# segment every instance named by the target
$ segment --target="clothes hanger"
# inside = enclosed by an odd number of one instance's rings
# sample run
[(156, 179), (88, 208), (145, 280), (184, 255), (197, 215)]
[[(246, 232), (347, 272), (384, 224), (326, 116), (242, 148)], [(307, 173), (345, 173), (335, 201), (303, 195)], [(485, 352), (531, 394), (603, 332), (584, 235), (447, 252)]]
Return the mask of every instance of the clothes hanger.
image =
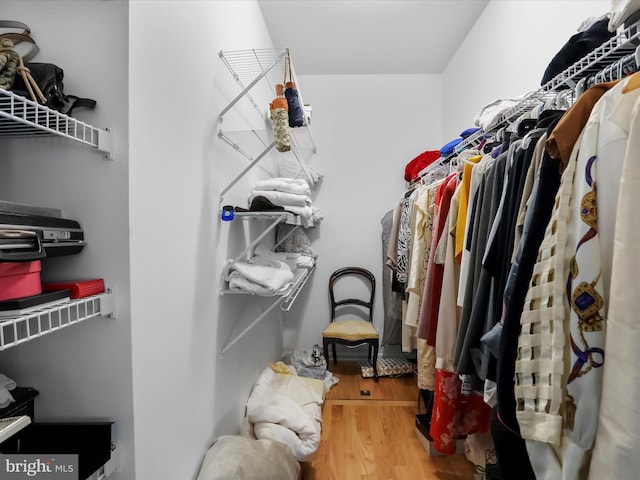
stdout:
[[(634, 90), (640, 88), (640, 71), (630, 76), (622, 90), (622, 93), (627, 93)], [(640, 66), (640, 44), (636, 49), (634, 55), (636, 66)]]

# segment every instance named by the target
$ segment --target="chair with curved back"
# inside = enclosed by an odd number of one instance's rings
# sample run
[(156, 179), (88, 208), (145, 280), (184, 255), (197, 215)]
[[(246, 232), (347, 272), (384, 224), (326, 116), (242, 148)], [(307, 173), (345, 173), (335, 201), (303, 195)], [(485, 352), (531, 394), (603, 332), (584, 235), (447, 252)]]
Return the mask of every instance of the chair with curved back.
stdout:
[[(328, 347), (332, 346), (334, 364), (337, 363), (336, 344), (342, 344), (348, 347), (355, 347), (363, 345), (369, 345), (369, 359), (373, 365), (374, 379), (378, 383), (377, 359), (379, 344), (379, 335), (373, 324), (373, 308), (376, 282), (373, 274), (364, 268), (356, 267), (345, 267), (337, 270), (331, 274), (329, 281), (329, 290), (331, 306), (331, 320), (329, 325), (323, 332), (323, 344), (325, 357), (328, 362)], [(358, 277), (367, 284), (369, 291), (368, 299), (363, 294), (361, 298), (347, 298), (336, 300), (334, 289), (338, 280), (347, 276)], [(368, 319), (357, 318), (340, 319), (336, 320), (338, 308), (348, 306), (356, 308), (362, 307), (368, 311)]]

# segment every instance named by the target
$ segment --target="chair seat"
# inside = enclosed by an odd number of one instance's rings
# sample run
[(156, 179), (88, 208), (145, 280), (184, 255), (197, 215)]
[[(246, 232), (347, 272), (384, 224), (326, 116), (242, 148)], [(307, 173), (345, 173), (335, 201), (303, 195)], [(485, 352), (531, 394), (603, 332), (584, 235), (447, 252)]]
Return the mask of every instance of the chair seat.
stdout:
[(379, 334), (375, 328), (370, 322), (357, 320), (332, 321), (329, 326), (323, 331), (323, 338), (338, 338), (350, 341), (354, 341), (379, 338)]

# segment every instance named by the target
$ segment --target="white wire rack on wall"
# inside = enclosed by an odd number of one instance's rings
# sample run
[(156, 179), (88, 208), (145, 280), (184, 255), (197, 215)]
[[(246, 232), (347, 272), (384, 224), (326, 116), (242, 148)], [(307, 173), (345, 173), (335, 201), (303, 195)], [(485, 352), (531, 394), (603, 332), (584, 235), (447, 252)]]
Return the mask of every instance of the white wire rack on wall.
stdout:
[(84, 298), (76, 299), (46, 307), (13, 317), (0, 318), (0, 351), (29, 341), (92, 318), (113, 316), (114, 310), (114, 301), (112, 293), (106, 293)]
[(613, 81), (621, 78), (628, 72), (622, 67), (632, 62), (637, 70), (640, 56), (640, 22), (626, 28), (622, 27), (606, 42), (589, 53), (547, 82), (538, 89), (528, 93), (521, 98), (516, 105), (502, 113), (497, 123), (487, 132), (480, 130), (469, 137), (456, 146), (452, 154), (441, 158), (421, 171), (419, 177), (424, 176), (435, 167), (448, 162), (460, 152), (478, 144), (482, 138), (503, 127), (555, 95), (559, 92), (575, 89), (579, 82), (591, 78), (598, 82), (603, 81)]
[[(279, 305), (282, 311), (288, 312), (297, 298), (299, 294), (315, 270), (315, 266), (308, 269), (303, 268), (297, 269), (294, 273), (294, 279), (290, 288), (282, 294), (275, 297), (275, 298), (267, 308), (250, 323), (243, 328), (240, 327), (236, 324), (220, 352), (221, 357), (225, 353), (242, 338), (273, 310)], [(220, 293), (237, 293), (226, 290)]]
[(111, 159), (112, 145), (112, 137), (109, 131), (97, 128), (54, 110), (8, 91), (0, 89), (0, 136), (29, 137), (45, 135), (52, 135), (62, 137), (94, 148), (104, 153), (107, 158)]
[[(288, 49), (250, 49), (252, 50), (219, 51), (220, 58), (242, 91), (222, 110), (219, 116), (220, 129), (217, 136), (250, 161), (248, 166), (222, 190), (221, 197), (240, 180), (249, 170), (255, 166), (269, 154), (276, 153), (273, 149), (275, 145), (269, 123), (268, 115), (270, 102), (275, 98), (276, 85), (285, 83), (284, 72), (285, 60), (288, 54)], [(309, 157), (317, 152), (307, 115), (303, 126), (290, 129), (292, 146), (291, 152), (276, 152), (280, 156), (290, 155), (297, 161), (303, 172), (307, 173), (305, 164)], [(224, 129), (226, 119), (239, 103), (247, 101), (255, 110), (265, 128), (238, 129), (236, 125)], [(298, 86), (293, 65), (291, 61), (292, 77)], [(301, 89), (297, 88), (301, 103), (304, 104)]]

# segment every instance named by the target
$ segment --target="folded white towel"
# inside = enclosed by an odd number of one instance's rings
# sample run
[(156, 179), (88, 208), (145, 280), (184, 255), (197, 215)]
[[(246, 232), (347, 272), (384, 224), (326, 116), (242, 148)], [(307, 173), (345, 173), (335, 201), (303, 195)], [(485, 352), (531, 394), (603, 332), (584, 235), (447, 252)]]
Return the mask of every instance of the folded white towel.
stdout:
[[(267, 265), (262, 265), (239, 262), (228, 260), (223, 269), (223, 279), (229, 283), (230, 290), (239, 289), (252, 287), (248, 291), (265, 295), (280, 293), (288, 288), (293, 280), (294, 276), (289, 266), (285, 263), (274, 259)], [(252, 288), (254, 284), (257, 288)]]
[(275, 252), (271, 251), (262, 245), (258, 245), (254, 251), (255, 257), (249, 260), (250, 263), (258, 263), (260, 258), (273, 258), (277, 260), (285, 262), (294, 268), (312, 268), (315, 264), (315, 260), (313, 257), (299, 253), (289, 252)]
[(228, 281), (229, 290), (237, 292), (249, 293), (262, 296), (273, 296), (282, 295), (288, 292), (291, 287), (292, 282), (285, 283), (279, 288), (266, 287), (242, 277), (243, 276), (239, 273), (235, 271), (230, 273)]
[(310, 205), (312, 204), (310, 196), (283, 192), (263, 190), (252, 189), (249, 196), (249, 204), (257, 196), (262, 196), (266, 198), (276, 205), (283, 206), (297, 206), (302, 207)]
[(302, 223), (304, 227), (311, 227), (314, 215), (314, 209), (310, 206), (305, 206), (283, 205), (286, 211), (290, 212), (296, 215), (300, 216)]
[(254, 189), (260, 191), (276, 191), (310, 196), (311, 192), (308, 182), (303, 179), (283, 178), (275, 177), (267, 180), (259, 181), (255, 184)]

